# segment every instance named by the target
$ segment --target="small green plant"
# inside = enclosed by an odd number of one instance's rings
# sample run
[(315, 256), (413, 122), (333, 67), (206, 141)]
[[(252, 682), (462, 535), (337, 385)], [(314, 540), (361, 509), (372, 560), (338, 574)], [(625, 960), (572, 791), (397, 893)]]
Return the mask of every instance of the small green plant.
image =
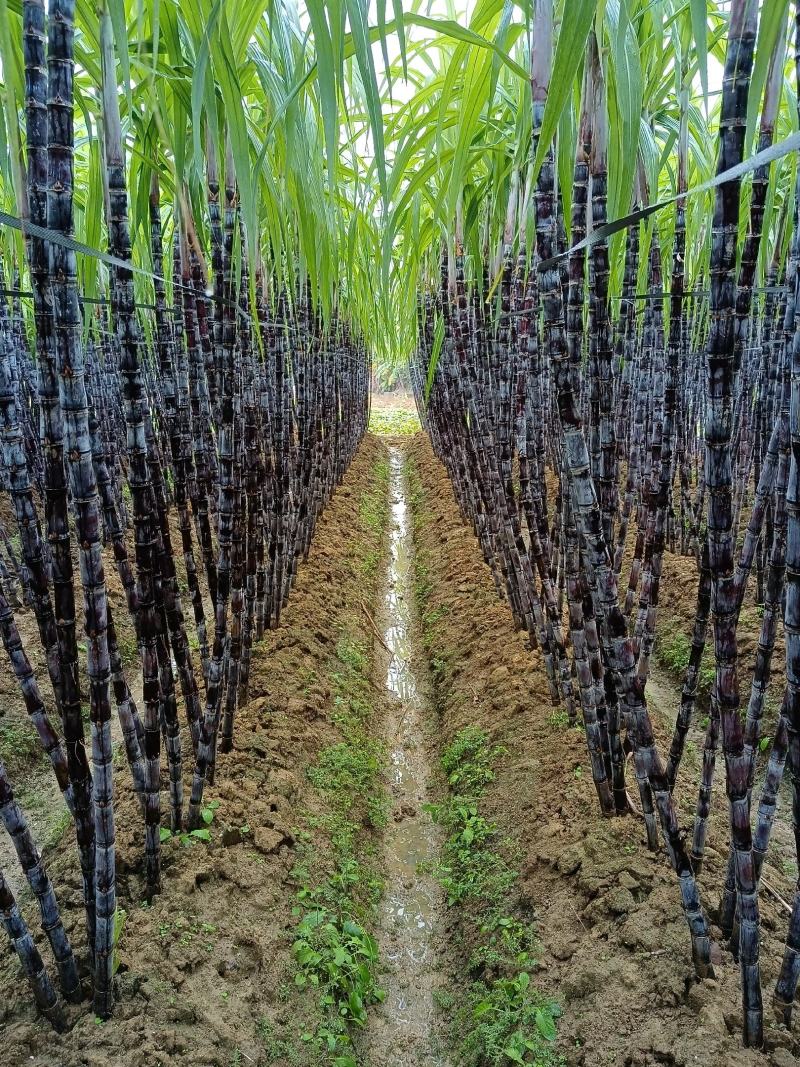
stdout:
[(0, 719), (0, 760), (11, 768), (18, 767), (44, 758), (44, 753), (36, 731), (32, 728), (27, 720), (11, 720), (4, 717)]
[(477, 982), (470, 994), (473, 1028), (462, 1045), (462, 1053), (469, 1063), (499, 1065), (510, 1063), (545, 1065), (558, 1063), (552, 1045), (556, 1035), (556, 1019), (559, 1013), (558, 1007), (539, 994), (532, 985), (529, 973), (523, 970), (512, 979), (500, 979), (494, 982), (486, 995), (486, 985)]
[(489, 747), (487, 736), (478, 726), (469, 726), (458, 733), (441, 757), (441, 763), (451, 790), (471, 796), (481, 793), (490, 782), (494, 781), (495, 775), (492, 765), (505, 751), (502, 747)]
[(166, 827), (160, 827), (160, 839), (162, 843), (175, 837), (185, 846), (189, 846), (198, 841), (207, 842), (211, 840), (211, 834), (208, 828), (214, 820), (215, 813), (221, 803), (217, 800), (211, 800), (201, 810), (201, 818), (205, 826), (189, 831), (173, 831)]
[(494, 763), (505, 750), (489, 744), (486, 733), (474, 725), (459, 732), (445, 750), (440, 761), (451, 792), (445, 801), (425, 808), (447, 832), (440, 865), (434, 872), (445, 890), (449, 906), (462, 906), (462, 921), (473, 924), (472, 939), (478, 943), (470, 955), (466, 968), (474, 980), (466, 990), (461, 983), (452, 991), (448, 1009), (453, 1021), (453, 1037), (458, 1048), (459, 1062), (471, 1067), (512, 1063), (534, 1063), (544, 1067), (555, 1067), (560, 1061), (552, 1049), (558, 1008), (535, 989), (530, 980), (535, 938), (532, 927), (514, 913), (514, 891), (518, 875), (509, 858), (512, 844), (501, 837), (498, 827), (480, 810), (485, 789), (495, 780)]
[[(656, 640), (656, 655), (662, 665), (681, 678), (685, 676), (690, 660), (692, 643), (680, 627), (680, 623), (674, 619), (667, 630), (670, 636), (667, 640)], [(715, 679), (715, 670), (712, 649), (707, 645), (703, 653), (698, 673), (698, 696), (705, 701), (709, 698)]]
[(112, 971), (115, 975), (118, 970), (120, 962), (119, 957), (119, 947), (122, 937), (127, 916), (127, 911), (121, 907), (117, 907), (115, 911), (114, 919)]
[(385, 994), (376, 984), (375, 973), (378, 957), (378, 949), (374, 938), (353, 920), (337, 916), (326, 907), (318, 907), (305, 914), (298, 925), (293, 950), (299, 969), (295, 976), (295, 983), (301, 988), (309, 984), (319, 988), (323, 1004), (332, 1007), (340, 1019), (362, 1026), (366, 1020), (366, 1006), (382, 1001)]

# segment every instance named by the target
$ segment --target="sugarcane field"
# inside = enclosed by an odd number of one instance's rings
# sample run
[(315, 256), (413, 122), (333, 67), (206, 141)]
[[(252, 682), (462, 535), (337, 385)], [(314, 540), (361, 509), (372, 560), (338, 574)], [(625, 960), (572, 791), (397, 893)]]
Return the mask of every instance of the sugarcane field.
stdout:
[(0, 0), (0, 1067), (800, 1067), (800, 0)]

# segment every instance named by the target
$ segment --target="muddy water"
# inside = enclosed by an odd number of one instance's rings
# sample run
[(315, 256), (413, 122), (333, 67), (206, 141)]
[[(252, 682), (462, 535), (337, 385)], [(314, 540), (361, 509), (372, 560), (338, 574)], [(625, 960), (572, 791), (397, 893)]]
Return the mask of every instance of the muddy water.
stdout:
[(437, 932), (444, 904), (437, 884), (427, 869), (439, 856), (441, 837), (425, 810), (431, 769), (425, 730), (433, 721), (429, 683), (422, 659), (412, 654), (415, 635), (412, 560), (412, 538), (401, 447), (390, 446), (390, 487), (391, 515), (389, 567), (381, 620), (387, 655), (385, 686), (392, 695), (385, 735), (390, 755), (390, 814), (384, 837), (384, 867), (385, 887), (379, 933), (380, 955), (386, 969), (380, 980), (387, 999), (372, 1012), (365, 1044), (369, 1067), (443, 1067), (448, 1063), (439, 1050), (436, 1033), (434, 992), (437, 986)]

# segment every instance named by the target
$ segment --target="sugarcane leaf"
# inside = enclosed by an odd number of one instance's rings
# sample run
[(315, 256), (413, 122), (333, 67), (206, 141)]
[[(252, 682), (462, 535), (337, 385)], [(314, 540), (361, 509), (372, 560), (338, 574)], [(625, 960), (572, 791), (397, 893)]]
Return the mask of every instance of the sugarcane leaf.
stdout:
[[(322, 116), (328, 166), (328, 178), (331, 189), (333, 188), (336, 150), (338, 137), (337, 133), (338, 89), (335, 74), (333, 43), (324, 4), (319, 0), (308, 0), (307, 7), (313, 33), (316, 57), (316, 75), (320, 86), (319, 99)], [(314, 76), (314, 67), (302, 81)]]
[(618, 122), (611, 124), (612, 137), (617, 141), (617, 150), (610, 153), (610, 165), (614, 178), (608, 197), (608, 210), (611, 217), (616, 217), (631, 207), (631, 194), (638, 155), (638, 142), (643, 101), (643, 85), (638, 43), (629, 15), (629, 0), (609, 0), (606, 9), (611, 35), (610, 67), (614, 100)]
[[(443, 317), (440, 312), (437, 315), (434, 328), (434, 337), (426, 376), (425, 391), (424, 398), (427, 406), (433, 384), (435, 374), (442, 348), (445, 333)], [(439, 812), (438, 806), (435, 811)]]
[(536, 181), (543, 162), (549, 150), (556, 131), (561, 113), (569, 101), (573, 83), (585, 52), (586, 43), (595, 15), (598, 0), (571, 0), (565, 11), (558, 35), (552, 71), (533, 168), (532, 181)]
[(195, 160), (199, 162), (203, 156), (201, 139), (203, 128), (202, 113), (203, 99), (206, 94), (206, 88), (207, 76), (210, 58), (210, 43), (221, 9), (221, 0), (217, 0), (207, 22), (203, 36), (196, 56), (191, 89), (191, 108), (193, 139)]
[(707, 0), (689, 0), (693, 42), (697, 57), (698, 70), (704, 99), (706, 114), (708, 111), (708, 58), (707, 35)]
[(404, 16), (402, 0), (392, 0), (395, 19), (395, 24), (402, 64), (403, 76), (408, 79), (408, 66)]
[(745, 138), (744, 155), (747, 156), (751, 150), (754, 137), (757, 118), (766, 83), (771, 59), (775, 47), (782, 42), (786, 28), (789, 0), (764, 0), (760, 7), (758, 32), (748, 95), (747, 112), (747, 124)]
[(380, 186), (386, 202), (388, 198), (382, 110), (370, 40), (365, 0), (346, 0), (346, 4), (353, 38), (356, 59), (359, 67), (371, 122), (371, 130)]
[(120, 63), (121, 72), (128, 108), (131, 109), (131, 83), (130, 60), (128, 49), (128, 35), (126, 23), (125, 0), (106, 0), (112, 27), (116, 50)]

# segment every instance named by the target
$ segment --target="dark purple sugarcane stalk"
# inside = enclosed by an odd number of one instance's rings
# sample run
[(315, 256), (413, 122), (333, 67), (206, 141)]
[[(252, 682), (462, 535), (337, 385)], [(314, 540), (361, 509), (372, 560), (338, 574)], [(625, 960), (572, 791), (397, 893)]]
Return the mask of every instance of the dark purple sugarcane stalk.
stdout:
[[(138, 598), (125, 540), (125, 533), (119, 515), (98, 423), (95, 414), (90, 414), (89, 426), (92, 442), (93, 461), (99, 496), (102, 503), (105, 541), (112, 544), (117, 571), (124, 590), (129, 611), (138, 635)], [(108, 637), (113, 689), (127, 758), (136, 791), (143, 794), (145, 790), (145, 769), (142, 752), (144, 729), (134, 700), (126, 680), (118, 644), (112, 610), (108, 604)]]
[[(707, 924), (700, 905), (696, 881), (686, 853), (661, 760), (656, 749), (641, 680), (637, 677), (635, 656), (619, 606), (617, 584), (609, 552), (603, 535), (601, 511), (590, 475), (586, 441), (577, 407), (566, 352), (563, 322), (563, 299), (559, 272), (552, 268), (541, 271), (540, 283), (543, 309), (544, 339), (548, 345), (563, 437), (564, 455), (587, 558), (596, 576), (599, 604), (602, 612), (604, 651), (611, 668), (619, 678), (629, 736), (634, 743), (634, 761), (643, 783), (652, 788), (671, 862), (678, 875), (684, 907), (692, 938), (693, 956), (698, 975), (710, 974), (710, 943)], [(534, 45), (532, 56), (533, 129), (540, 129), (550, 78), (552, 59), (552, 0), (537, 0), (534, 13)], [(538, 178), (536, 197), (536, 226), (537, 248), (541, 261), (551, 260), (557, 246), (554, 209), (554, 169), (552, 153), (549, 149)]]
[(0, 817), (11, 840), (23, 871), (39, 907), (43, 930), (49, 941), (58, 969), (62, 993), (69, 1002), (76, 1003), (81, 1000), (82, 994), (75, 960), (69, 940), (63, 926), (54, 890), (41, 857), (31, 835), (26, 819), (16, 800), (4, 765), (0, 761)]
[[(231, 602), (230, 641), (227, 668), (228, 674), (220, 740), (220, 752), (228, 752), (232, 749), (234, 717), (238, 699), (245, 603), (244, 592), (244, 576), (246, 560), (246, 511), (248, 500), (245, 490), (242, 462), (246, 454), (246, 442), (244, 438), (243, 391), (245, 377), (252, 373), (249, 320), (242, 317), (238, 333), (239, 348), (238, 353), (239, 375), (243, 385), (237, 388), (234, 412), (236, 441), (240, 443), (234, 455), (233, 488), (235, 504), (232, 535)], [(239, 298), (241, 310), (246, 315), (249, 286), (246, 264), (242, 263)]]
[(0, 870), (0, 920), (9, 938), (31, 987), (37, 1007), (57, 1032), (63, 1032), (68, 1028), (62, 1005), (47, 973), (40, 953), (22, 916), (12, 893)]
[[(784, 707), (787, 728), (788, 760), (792, 777), (793, 797), (792, 808), (796, 853), (800, 857), (800, 313), (800, 275), (795, 271), (793, 282), (793, 298), (787, 305), (787, 321), (791, 310), (793, 331), (791, 338), (791, 384), (789, 418), (790, 442), (790, 463), (786, 502), (787, 519), (786, 580), (784, 607), (784, 624), (787, 680)], [(775, 991), (774, 1006), (787, 1022), (791, 1022), (792, 1004), (800, 971), (798, 964), (798, 948), (800, 944), (800, 908), (798, 887), (795, 892), (781, 972)], [(795, 63), (798, 87), (800, 85), (800, 5), (795, 6)], [(795, 192), (795, 226), (800, 208), (800, 175), (797, 176)]]
[(202, 797), (207, 773), (213, 760), (224, 688), (228, 641), (228, 616), (231, 585), (232, 541), (235, 509), (237, 503), (234, 478), (236, 380), (235, 355), (237, 328), (237, 304), (233, 273), (232, 242), (237, 209), (233, 173), (226, 173), (226, 245), (223, 266), (225, 276), (223, 316), (222, 357), (220, 372), (220, 418), (217, 431), (219, 465), (217, 593), (215, 605), (215, 633), (209, 670), (205, 711), (202, 719), (188, 813), (188, 828), (193, 829), (200, 827)]
[[(64, 741), (75, 806), (75, 828), (80, 858), (89, 944), (93, 947), (95, 936), (94, 840), (95, 818), (91, 777), (86, 752), (78, 668), (75, 603), (64, 453), (64, 421), (61, 408), (48, 246), (43, 240), (30, 236), (27, 245), (33, 294), (40, 419), (40, 435), (43, 456), (44, 504), (53, 591), (53, 602), (60, 666), (60, 694)], [(49, 136), (49, 54), (46, 61), (44, 0), (25, 0), (23, 7), (23, 45), (26, 87), (26, 136), (28, 156), (28, 195), (31, 223), (48, 226)]]
[[(94, 887), (96, 918), (94, 949), (94, 1011), (103, 1019), (112, 1012), (114, 920), (116, 905), (114, 820), (113, 809), (113, 752), (111, 740), (110, 667), (107, 634), (107, 600), (100, 534), (100, 518), (89, 431), (80, 310), (78, 301), (75, 252), (60, 245), (49, 244), (48, 261), (53, 307), (54, 340), (59, 380), (59, 396), (64, 418), (64, 450), (75, 509), (75, 529), (83, 589), (92, 736), (93, 790), (95, 829), (94, 856)], [(48, 28), (48, 151), (47, 222), (50, 229), (69, 237), (73, 231), (74, 132), (73, 127), (73, 74), (74, 0), (52, 0)]]
[[(203, 559), (211, 604), (217, 602), (217, 560), (214, 555), (214, 544), (210, 516), (210, 494), (215, 483), (211, 470), (211, 450), (208, 446), (207, 431), (211, 425), (211, 410), (204, 384), (204, 347), (199, 310), (203, 304), (202, 293), (198, 291), (193, 277), (187, 238), (181, 238), (175, 249), (173, 277), (182, 277), (182, 288), (179, 294), (173, 290), (176, 340), (176, 382), (178, 398), (185, 397), (182, 390), (183, 378), (188, 377), (189, 420), (178, 409), (176, 431), (181, 436), (172, 449), (179, 448), (185, 462), (187, 481), (199, 546)], [(183, 375), (186, 356), (189, 362), (188, 376)], [(204, 676), (208, 680), (208, 651)], [(183, 346), (183, 334), (186, 330), (186, 350)]]
[[(752, 792), (765, 698), (771, 677), (771, 667), (777, 633), (786, 569), (785, 559), (786, 545), (786, 488), (788, 476), (788, 434), (785, 426), (775, 490), (775, 516), (761, 626), (745, 726), (745, 749), (750, 761), (750, 791), (752, 797)], [(733, 931), (736, 903), (734, 856), (730, 853), (725, 886), (719, 910), (719, 924), (726, 937)], [(754, 860), (757, 878), (761, 871), (754, 852)], [(738, 937), (732, 939), (733, 948), (738, 945)]]
[[(127, 433), (128, 482), (131, 495), (135, 541), (138, 636), (142, 665), (147, 786), (145, 797), (145, 844), (147, 897), (152, 898), (160, 889), (160, 721), (162, 700), (157, 649), (158, 625), (155, 598), (155, 539), (144, 419), (145, 395), (139, 355), (140, 338), (135, 313), (132, 272), (114, 266), (111, 281), (112, 319), (119, 346), (119, 372), (122, 382), (123, 404)], [(113, 255), (127, 262), (131, 257), (124, 158), (117, 91), (116, 65), (110, 16), (105, 9), (99, 21), (103, 65), (103, 118), (108, 204), (109, 247)]]
[(148, 463), (153, 511), (157, 522), (154, 541), (154, 592), (157, 599), (156, 617), (157, 625), (156, 648), (160, 694), (159, 709), (159, 724), (166, 748), (170, 787), (170, 819), (172, 832), (177, 832), (182, 824), (182, 751), (172, 659), (174, 657), (181, 683), (190, 728), (199, 715), (199, 696), (185, 630), (183, 612), (178, 591), (169, 524), (169, 510), (161, 460), (157, 447), (149, 413), (145, 419), (145, 436), (148, 452)]
[[(718, 702), (733, 846), (736, 856), (737, 891), (740, 915), (740, 960), (742, 979), (744, 1043), (759, 1048), (763, 1041), (763, 1020), (759, 960), (759, 914), (757, 885), (753, 862), (747, 763), (741, 717), (737, 661), (736, 623), (737, 619), (732, 519), (731, 442), (735, 375), (734, 288), (740, 204), (740, 181), (734, 180), (717, 187), (712, 233), (710, 322), (706, 359), (706, 387), (707, 409), (705, 422), (708, 545), (711, 576), (716, 668), (715, 692)], [(759, 8), (755, 0), (732, 0), (720, 121), (718, 174), (742, 161), (748, 94)]]
[(213, 282), (213, 315), (211, 332), (207, 331), (210, 343), (211, 361), (206, 363), (206, 374), (214, 421), (218, 424), (221, 413), (220, 406), (221, 398), (222, 332), (224, 292), (224, 236), (220, 208), (220, 183), (217, 151), (211, 131), (207, 126), (206, 133), (206, 173), (209, 226), (211, 242), (211, 270)]
[[(166, 288), (163, 279), (163, 249), (159, 183), (155, 168), (151, 177), (150, 200), (150, 246), (153, 259), (155, 304), (156, 342), (164, 400), (164, 412), (174, 484), (174, 489), (188, 590), (192, 604), (204, 677), (207, 673), (208, 647), (204, 606), (197, 575), (188, 502), (187, 484), (192, 472), (192, 462), (189, 397), (190, 389), (184, 361), (179, 354), (183, 352), (184, 336), (176, 317), (176, 337), (174, 337), (167, 311)], [(173, 269), (173, 278), (183, 277), (182, 301), (194, 311), (188, 263), (183, 267), (180, 256)], [(199, 716), (199, 705), (195, 699), (187, 709), (192, 727), (193, 744), (196, 748)], [(176, 314), (182, 304), (180, 298), (176, 303)], [(206, 507), (206, 528), (208, 523)]]
[(27, 572), (27, 583), (56, 703), (60, 711), (61, 693), (61, 669), (56, 624), (49, 588), (49, 568), (29, 471), (22, 429), (19, 420), (19, 408), (11, 364), (14, 343), (4, 298), (0, 302), (0, 428), (3, 462), (9, 477), (9, 488), (18, 528), (22, 555)]
[[(598, 430), (599, 464), (595, 474), (606, 544), (611, 546), (618, 504), (615, 426), (613, 407), (612, 341), (608, 309), (609, 259), (606, 239), (594, 242), (590, 251), (592, 280), (589, 312), (590, 346), (596, 361), (598, 396)], [(590, 168), (591, 178), (591, 209), (593, 230), (602, 226), (607, 222), (607, 177), (608, 121), (605, 82), (595, 35), (590, 33), (589, 52), (591, 99), (590, 109), (591, 135)]]

